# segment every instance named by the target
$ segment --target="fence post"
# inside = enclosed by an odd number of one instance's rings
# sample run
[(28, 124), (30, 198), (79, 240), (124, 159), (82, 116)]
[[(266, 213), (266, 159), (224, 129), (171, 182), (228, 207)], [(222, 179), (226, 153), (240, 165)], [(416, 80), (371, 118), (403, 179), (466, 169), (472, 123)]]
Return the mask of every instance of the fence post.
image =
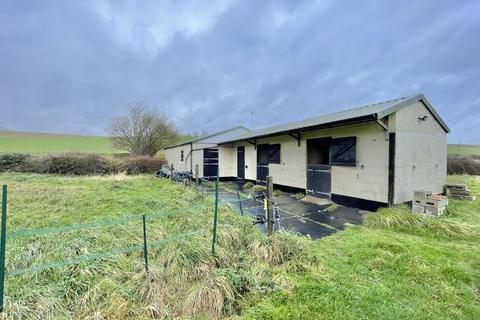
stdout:
[(241, 212), (241, 215), (245, 214), (243, 213), (243, 209), (240, 195), (239, 191), (240, 187), (241, 186), (238, 186), (237, 193), (237, 195), (239, 203), (239, 208)]
[(272, 234), (273, 230), (273, 181), (273, 177), (268, 175), (266, 179), (267, 189), (267, 232), (269, 236)]
[(170, 180), (172, 180), (173, 182), (174, 178), (174, 167), (173, 163), (171, 163), (170, 168)]
[(216, 238), (217, 228), (218, 208), (218, 191), (219, 179), (218, 174), (215, 183), (215, 201), (214, 216), (213, 227), (212, 234), (213, 232), (212, 239), (212, 253), (214, 256), (215, 252), (215, 248)]
[(4, 288), (5, 276), (6, 242), (6, 229), (7, 207), (7, 185), (3, 185), (2, 192), (2, 208), (1, 219), (0, 250), (0, 312), (3, 312), (4, 306)]
[(200, 183), (199, 180), (199, 166), (197, 163), (195, 166), (195, 178), (197, 187), (198, 187)]
[(142, 215), (143, 227), (143, 242), (144, 258), (145, 268), (148, 273), (148, 256), (147, 245), (147, 241), (146, 222), (146, 218), (145, 214)]

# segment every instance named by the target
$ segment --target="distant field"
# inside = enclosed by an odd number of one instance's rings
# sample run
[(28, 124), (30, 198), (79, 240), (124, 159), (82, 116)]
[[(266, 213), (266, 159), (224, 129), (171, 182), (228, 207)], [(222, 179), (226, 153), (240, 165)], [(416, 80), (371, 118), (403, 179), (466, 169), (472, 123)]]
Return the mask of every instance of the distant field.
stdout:
[[(114, 154), (125, 153), (125, 151), (114, 149), (110, 143), (109, 137), (101, 136), (72, 135), (64, 134), (43, 133), (31, 132), (9, 131), (4, 131), (0, 130), (0, 153), (5, 152), (18, 152), (38, 154), (47, 153), (76, 152), (83, 152), (105, 154)], [(193, 136), (186, 135), (179, 138), (179, 143), (191, 140)], [(165, 151), (158, 151), (158, 155), (163, 156)]]
[(477, 154), (480, 155), (480, 145), (467, 145), (449, 144), (448, 147), (448, 154), (452, 154), (465, 155)]
[(0, 152), (14, 152), (37, 153), (62, 152), (87, 152), (107, 154), (118, 153), (122, 152), (112, 148), (108, 137), (59, 134), (11, 131), (0, 131)]

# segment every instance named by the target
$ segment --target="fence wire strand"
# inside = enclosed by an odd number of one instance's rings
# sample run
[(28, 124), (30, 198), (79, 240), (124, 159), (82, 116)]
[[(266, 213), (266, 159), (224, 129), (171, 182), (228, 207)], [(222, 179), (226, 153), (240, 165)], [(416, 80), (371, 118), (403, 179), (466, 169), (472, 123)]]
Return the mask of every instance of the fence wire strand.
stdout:
[[(96, 222), (83, 224), (73, 224), (65, 226), (53, 227), (38, 229), (14, 231), (10, 232), (7, 234), (10, 239), (19, 238), (29, 237), (40, 236), (53, 233), (76, 231), (100, 227), (105, 226), (109, 226), (128, 223), (134, 222), (143, 220), (141, 215), (135, 215), (122, 218), (112, 219), (108, 219)], [(147, 221), (151, 221), (159, 218), (169, 216), (175, 214), (187, 212), (191, 210), (196, 209), (206, 208), (209, 206), (201, 204), (185, 208), (161, 212), (159, 213), (150, 214), (146, 217)]]
[[(15, 269), (11, 271), (7, 271), (6, 274), (8, 276), (15, 276), (31, 272), (40, 272), (49, 269), (55, 269), (71, 265), (79, 264), (87, 261), (104, 259), (112, 257), (117, 255), (122, 254), (130, 253), (143, 250), (143, 245), (142, 244), (138, 245), (133, 245), (120, 248), (116, 249), (106, 252), (104, 252), (82, 256), (74, 259), (67, 260), (57, 261), (36, 266), (27, 268)], [(149, 243), (149, 247), (155, 248), (160, 246), (166, 243), (182, 239), (187, 238), (200, 233), (200, 231), (196, 231), (192, 232), (189, 232), (177, 235), (167, 238), (156, 240)]]

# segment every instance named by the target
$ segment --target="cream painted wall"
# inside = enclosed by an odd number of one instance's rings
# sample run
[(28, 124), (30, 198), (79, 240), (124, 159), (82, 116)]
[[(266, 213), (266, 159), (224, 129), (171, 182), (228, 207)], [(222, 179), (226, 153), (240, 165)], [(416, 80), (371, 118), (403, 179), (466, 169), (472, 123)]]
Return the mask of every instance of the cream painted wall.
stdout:
[(236, 172), (236, 148), (234, 153), (234, 148), (231, 146), (219, 146), (219, 173), (220, 177), (236, 177), (237, 173)]
[(357, 141), (356, 150), (356, 155), (357, 165), (354, 167), (340, 166), (331, 166), (332, 187), (331, 192), (335, 194), (382, 202), (387, 202), (388, 198), (388, 143), (384, 129), (374, 122), (359, 124), (314, 131), (304, 134), (305, 138), (324, 137), (330, 136), (333, 138), (356, 136)]
[[(435, 193), (441, 193), (446, 182), (447, 176), (447, 134), (426, 108), (422, 102), (417, 102), (398, 111), (395, 116), (396, 138), (395, 175), (395, 190), (394, 203), (401, 203), (412, 200), (414, 190), (429, 190)], [(426, 121), (419, 121), (418, 118), (425, 116), (428, 117)]]
[[(269, 164), (269, 172), (273, 177), (274, 183), (304, 189), (306, 188), (306, 139), (325, 137), (331, 137), (335, 138), (351, 136), (357, 136), (357, 167), (332, 166), (332, 193), (387, 203), (388, 183), (388, 143), (383, 129), (375, 122), (312, 131), (302, 134), (300, 148), (296, 139), (286, 135), (257, 140), (257, 144), (268, 143), (272, 144), (277, 143), (281, 144), (280, 164)], [(237, 143), (233, 145), (236, 154), (236, 146), (245, 146), (246, 174), (246, 179), (256, 180), (256, 151), (250, 143)], [(236, 169), (236, 155), (232, 162)]]
[[(237, 146), (245, 146), (245, 179), (252, 180), (256, 180), (256, 151), (253, 145), (247, 142), (242, 142), (240, 143), (235, 143), (227, 146), (231, 149), (231, 171), (232, 177), (237, 177)], [(220, 146), (223, 147), (225, 146)]]
[(303, 189), (306, 189), (306, 143), (303, 139), (299, 148), (298, 143), (294, 138), (285, 135), (263, 139), (257, 140), (257, 144), (262, 144), (266, 143), (273, 144), (281, 143), (280, 152), (280, 164), (269, 164), (269, 173), (273, 178), (274, 183)]
[[(190, 171), (190, 155), (192, 158), (192, 167), (193, 175), (195, 172), (195, 165), (199, 164), (199, 175), (203, 177), (203, 148), (214, 148), (218, 145), (206, 144), (193, 144), (193, 151), (191, 155), (190, 154), (191, 149), (190, 145), (181, 146), (164, 150), (166, 151), (166, 160), (169, 165), (173, 163), (175, 169), (186, 171)], [(236, 149), (230, 146), (219, 146), (219, 165), (220, 177), (236, 177)], [(184, 162), (181, 161), (181, 150), (184, 150)]]
[[(177, 147), (173, 148), (167, 149), (165, 151), (165, 156), (168, 164), (170, 167), (172, 163), (175, 169), (183, 171), (187, 171), (190, 170), (190, 160), (186, 158), (190, 151), (190, 145), (185, 145)], [(181, 153), (182, 149), (184, 153), (184, 161), (181, 161)]]

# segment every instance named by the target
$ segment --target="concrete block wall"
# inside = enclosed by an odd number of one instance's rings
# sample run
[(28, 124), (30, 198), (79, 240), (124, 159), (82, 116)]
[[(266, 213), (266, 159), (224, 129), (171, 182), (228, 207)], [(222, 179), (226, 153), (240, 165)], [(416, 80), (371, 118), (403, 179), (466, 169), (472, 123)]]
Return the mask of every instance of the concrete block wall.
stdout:
[[(435, 193), (441, 193), (446, 182), (447, 176), (447, 134), (444, 130), (423, 104), (422, 102), (417, 102), (398, 111), (392, 119), (395, 123), (396, 139), (395, 174), (395, 190), (394, 203), (401, 203), (412, 200), (414, 190), (429, 190)], [(428, 118), (424, 121), (417, 120), (425, 115)]]

